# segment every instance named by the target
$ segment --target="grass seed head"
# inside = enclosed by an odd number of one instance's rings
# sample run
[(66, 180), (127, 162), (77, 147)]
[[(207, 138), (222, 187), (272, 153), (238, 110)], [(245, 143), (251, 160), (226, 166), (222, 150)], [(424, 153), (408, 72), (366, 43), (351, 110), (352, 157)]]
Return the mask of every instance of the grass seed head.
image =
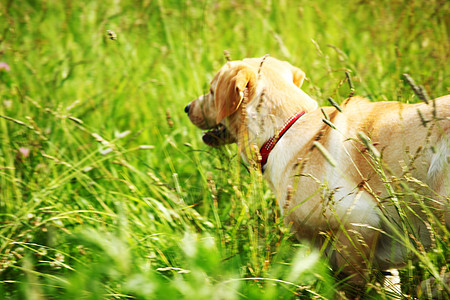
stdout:
[(333, 106), (340, 112), (342, 112), (342, 109), (338, 104), (332, 97), (328, 97), (327, 99), (330, 103)]
[(107, 32), (108, 38), (114, 41), (118, 40), (117, 39), (117, 35), (114, 31), (110, 30), (107, 30)]
[(224, 50), (224, 55), (227, 62), (231, 61), (232, 59), (231, 60), (231, 55), (229, 50)]
[(424, 87), (420, 85), (417, 85), (414, 80), (409, 74), (405, 73), (404, 72), (403, 76), (408, 84), (409, 84), (413, 91), (417, 96), (417, 97), (423, 101), (428, 104), (430, 100), (430, 99)]
[(334, 159), (328, 151), (320, 142), (316, 141), (313, 142), (314, 147), (318, 149), (319, 151), (328, 162), (329, 163), (334, 167), (338, 164), (336, 162)]
[(354, 95), (355, 91), (355, 89), (352, 81), (351, 76), (349, 71), (345, 71), (345, 74), (349, 85), (350, 91), (350, 93), (348, 97), (352, 97)]
[(363, 143), (374, 157), (374, 158), (379, 159), (381, 158), (381, 154), (380, 153), (375, 147), (371, 141), (369, 137), (362, 132), (358, 132), (358, 136)]

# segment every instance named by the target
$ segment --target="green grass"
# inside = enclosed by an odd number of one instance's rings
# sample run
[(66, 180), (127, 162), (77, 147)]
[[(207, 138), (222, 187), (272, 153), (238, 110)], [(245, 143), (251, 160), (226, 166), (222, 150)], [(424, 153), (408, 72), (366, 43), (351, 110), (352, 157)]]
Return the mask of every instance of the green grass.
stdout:
[[(336, 298), (338, 284), (320, 253), (306, 243), (294, 240), (284, 225), (274, 197), (259, 174), (242, 166), (234, 146), (213, 150), (202, 143), (199, 132), (182, 112), (185, 104), (208, 90), (208, 81), (225, 61), (224, 50), (229, 51), (232, 59), (269, 55), (289, 61), (304, 70), (308, 78), (303, 89), (325, 106), (327, 97), (342, 101), (350, 93), (344, 71), (350, 71), (358, 95), (377, 101), (386, 99), (412, 102), (419, 101), (401, 76), (407, 72), (434, 97), (449, 93), (448, 22), (449, 1), (199, 1), (21, 1), (5, 0), (0, 3), (0, 61), (10, 65), (10, 72), (0, 70), (0, 256), (0, 295), (5, 299), (287, 299)], [(449, 234), (438, 238), (435, 250), (410, 263), (404, 271), (404, 281), (411, 286), (435, 272), (447, 271)], [(371, 297), (386, 298), (386, 292), (374, 282)], [(106, 30), (112, 30), (118, 39), (110, 39)]]

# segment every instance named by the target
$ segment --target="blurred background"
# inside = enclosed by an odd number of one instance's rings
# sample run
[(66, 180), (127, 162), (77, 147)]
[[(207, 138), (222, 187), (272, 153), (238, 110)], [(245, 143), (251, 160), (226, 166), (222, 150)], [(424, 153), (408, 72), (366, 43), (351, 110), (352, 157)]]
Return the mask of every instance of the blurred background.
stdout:
[[(212, 150), (202, 143), (201, 134), (189, 121), (183, 110), (186, 104), (209, 90), (209, 82), (228, 57), (234, 60), (268, 54), (302, 68), (308, 76), (302, 88), (323, 106), (329, 96), (341, 103), (351, 91), (344, 71), (349, 72), (357, 94), (373, 100), (419, 101), (401, 75), (408, 72), (433, 98), (449, 93), (449, 1), (381, 1), (363, 0), (341, 1), (269, 1), (157, 0), (135, 1), (30, 1), (3, 0), (0, 4), (0, 294), (5, 299), (171, 299), (178, 297), (193, 299), (277, 298), (330, 299), (339, 293), (326, 261), (306, 243), (293, 240), (279, 213), (276, 201), (258, 173), (241, 164), (234, 146)], [(405, 281), (412, 287), (428, 275), (427, 268), (411, 262)], [(445, 248), (438, 247), (430, 259), (439, 270), (449, 258)], [(386, 297), (386, 291), (374, 283), (376, 297)]]

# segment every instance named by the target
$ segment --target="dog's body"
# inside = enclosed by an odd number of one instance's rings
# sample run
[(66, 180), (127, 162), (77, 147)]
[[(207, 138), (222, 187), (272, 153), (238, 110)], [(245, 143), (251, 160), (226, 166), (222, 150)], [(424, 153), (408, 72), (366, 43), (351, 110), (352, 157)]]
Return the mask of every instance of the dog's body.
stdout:
[[(415, 235), (426, 248), (431, 243), (424, 210), (412, 197), (407, 198), (408, 208), (397, 202), (390, 189), (397, 184), (396, 179), (407, 178), (411, 184), (433, 199), (425, 203), (443, 224), (449, 225), (448, 178), (448, 167), (450, 124), (450, 95), (437, 99), (433, 103), (405, 104), (394, 102), (370, 102), (361, 98), (352, 98), (344, 101), (342, 113), (333, 107), (319, 109), (316, 102), (300, 89), (304, 76), (303, 72), (287, 63), (268, 57), (228, 62), (212, 80), (210, 93), (200, 97), (189, 104), (186, 109), (192, 122), (202, 129), (216, 128), (221, 123), (221, 129), (205, 134), (204, 141), (211, 146), (218, 146), (224, 143), (237, 142), (243, 158), (248, 161), (254, 160), (249, 149), (254, 144), (259, 150), (266, 141), (277, 134), (287, 120), (299, 111), (306, 112), (277, 141), (263, 168), (263, 172), (277, 198), (287, 224), (292, 224), (292, 229), (298, 238), (321, 242), (325, 233), (333, 237), (338, 254), (329, 254), (332, 264), (347, 274), (352, 274), (354, 282), (363, 283), (368, 270), (373, 267), (383, 270), (398, 266), (405, 262), (407, 251), (395, 236), (402, 232), (401, 219), (407, 218)], [(324, 123), (324, 111), (336, 130)], [(371, 140), (365, 144), (360, 141), (360, 132)], [(397, 227), (389, 225), (397, 222)]]

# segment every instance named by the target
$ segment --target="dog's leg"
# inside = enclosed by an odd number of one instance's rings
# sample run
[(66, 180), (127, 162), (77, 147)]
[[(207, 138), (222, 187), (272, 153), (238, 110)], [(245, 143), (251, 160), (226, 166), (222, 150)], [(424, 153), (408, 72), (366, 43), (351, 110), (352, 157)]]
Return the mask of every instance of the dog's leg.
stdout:
[(397, 269), (391, 269), (386, 271), (389, 274), (385, 276), (384, 280), (383, 285), (388, 293), (395, 295), (402, 295), (400, 278), (399, 273)]
[(366, 283), (371, 281), (371, 272), (374, 268), (375, 246), (379, 237), (379, 233), (371, 230), (365, 230), (364, 233), (360, 232), (361, 228), (356, 228), (352, 226), (352, 228), (346, 229), (338, 234), (336, 238), (335, 247), (337, 253), (335, 258), (335, 262), (337, 270), (341, 270), (344, 274), (352, 274), (348, 281), (351, 283), (358, 286), (363, 287)]

